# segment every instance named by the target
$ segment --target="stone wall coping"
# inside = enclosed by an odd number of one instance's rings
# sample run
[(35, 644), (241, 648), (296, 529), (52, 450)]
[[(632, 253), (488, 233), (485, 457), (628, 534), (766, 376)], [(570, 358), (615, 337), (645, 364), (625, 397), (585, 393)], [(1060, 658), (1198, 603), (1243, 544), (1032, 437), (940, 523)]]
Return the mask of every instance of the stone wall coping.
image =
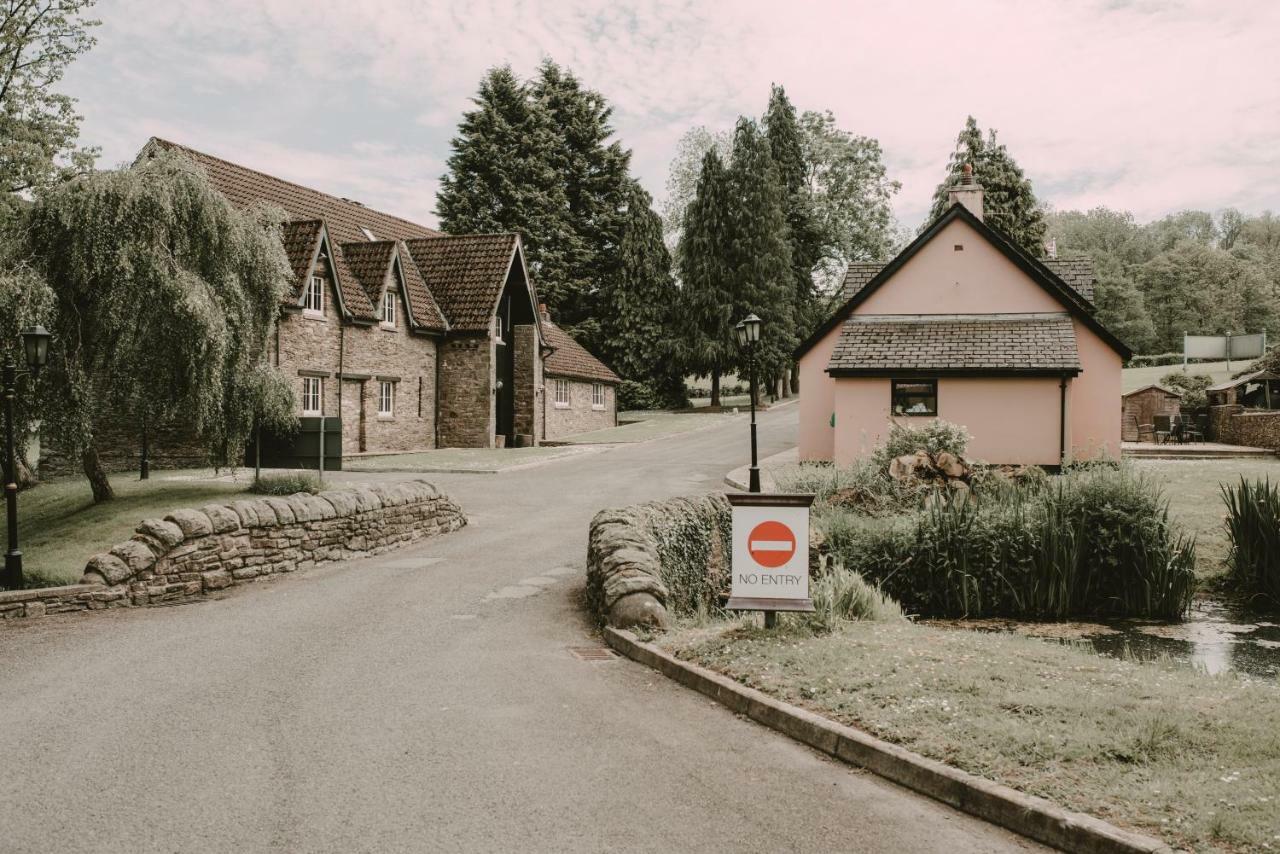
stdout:
[(103, 585), (82, 583), (78, 584), (18, 590), (0, 592), (0, 605), (32, 601), (65, 596), (70, 596), (101, 591), (105, 589)]
[(1230, 417), (1237, 418), (1271, 418), (1280, 417), (1280, 410), (1249, 410), (1247, 409), (1240, 412), (1233, 413)]

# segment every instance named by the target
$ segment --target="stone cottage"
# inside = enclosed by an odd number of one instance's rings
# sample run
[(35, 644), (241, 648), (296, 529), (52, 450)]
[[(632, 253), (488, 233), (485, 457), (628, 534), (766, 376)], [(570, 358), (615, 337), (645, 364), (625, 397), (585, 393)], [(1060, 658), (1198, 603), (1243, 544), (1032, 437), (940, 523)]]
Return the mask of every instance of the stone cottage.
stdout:
[[(268, 358), (295, 387), (299, 417), (325, 416), (327, 425), (340, 422), (342, 455), (398, 452), (446, 447), (488, 447), (538, 444), (547, 425), (542, 363), (559, 349), (573, 352), (559, 359), (567, 365), (590, 364), (591, 374), (574, 379), (617, 383), (617, 378), (560, 329), (549, 334), (539, 315), (537, 297), (518, 234), (447, 235), (346, 198), (335, 197), (162, 139), (152, 138), (138, 155), (140, 160), (159, 150), (181, 152), (203, 168), (213, 186), (239, 208), (265, 201), (286, 211), (283, 240), (293, 276)], [(111, 471), (137, 467), (143, 436), (149, 432), (152, 465), (199, 465), (202, 453), (178, 425), (144, 427), (119, 414), (120, 425), (102, 425), (103, 462)], [(578, 429), (592, 429), (613, 411), (610, 385), (604, 411), (590, 406)], [(46, 455), (51, 473), (69, 468), (53, 448)], [(552, 423), (558, 437), (574, 430), (573, 419), (555, 418)]]
[(543, 402), (543, 436), (549, 441), (575, 434), (617, 426), (617, 390), (620, 380), (616, 374), (552, 322), (544, 307), (540, 307), (543, 331), (552, 352), (543, 361), (544, 384), (547, 390)]

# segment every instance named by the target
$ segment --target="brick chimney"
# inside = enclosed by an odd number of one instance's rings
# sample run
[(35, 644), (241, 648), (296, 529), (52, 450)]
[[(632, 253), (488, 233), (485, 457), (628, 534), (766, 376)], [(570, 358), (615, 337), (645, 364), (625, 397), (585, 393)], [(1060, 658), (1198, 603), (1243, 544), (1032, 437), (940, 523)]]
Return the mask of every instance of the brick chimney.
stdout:
[(539, 303), (538, 308), (539, 316), (542, 322), (547, 323), (551, 323), (551, 318), (547, 307), (545, 303)]
[(948, 204), (958, 203), (962, 205), (980, 221), (983, 220), (983, 189), (975, 180), (973, 176), (973, 166), (967, 162), (963, 167), (963, 173), (958, 184), (954, 185), (948, 189)]

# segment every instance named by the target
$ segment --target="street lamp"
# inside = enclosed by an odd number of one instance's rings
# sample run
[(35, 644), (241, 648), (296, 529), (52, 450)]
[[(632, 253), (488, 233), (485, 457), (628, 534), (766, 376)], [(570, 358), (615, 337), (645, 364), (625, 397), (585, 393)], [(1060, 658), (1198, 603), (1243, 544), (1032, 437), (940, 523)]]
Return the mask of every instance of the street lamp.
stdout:
[(6, 357), (0, 378), (3, 382), (6, 440), (5, 473), (5, 492), (7, 519), (8, 549), (5, 555), (3, 586), (10, 590), (22, 589), (23, 584), (22, 554), (18, 547), (17, 491), (17, 464), (14, 434), (14, 403), (16, 396), (16, 384), (19, 375), (29, 373), (34, 379), (47, 363), (49, 342), (52, 336), (43, 326), (38, 325), (21, 330), (21, 335), (27, 370), (19, 372), (11, 353)]
[(735, 329), (739, 345), (747, 350), (750, 397), (751, 427), (751, 465), (749, 471), (749, 493), (761, 493), (760, 478), (757, 456), (757, 435), (755, 405), (756, 397), (755, 348), (759, 340), (762, 322), (753, 312), (736, 325)]

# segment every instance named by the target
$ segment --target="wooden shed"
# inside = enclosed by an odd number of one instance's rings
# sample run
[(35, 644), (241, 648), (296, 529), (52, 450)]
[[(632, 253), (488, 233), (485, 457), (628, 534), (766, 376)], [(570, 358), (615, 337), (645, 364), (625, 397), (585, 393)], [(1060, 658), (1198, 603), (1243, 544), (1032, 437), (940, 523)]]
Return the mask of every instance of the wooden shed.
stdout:
[(1142, 441), (1140, 428), (1144, 425), (1153, 425), (1155, 415), (1172, 415), (1180, 412), (1181, 394), (1154, 384), (1122, 394), (1122, 440), (1130, 442)]

